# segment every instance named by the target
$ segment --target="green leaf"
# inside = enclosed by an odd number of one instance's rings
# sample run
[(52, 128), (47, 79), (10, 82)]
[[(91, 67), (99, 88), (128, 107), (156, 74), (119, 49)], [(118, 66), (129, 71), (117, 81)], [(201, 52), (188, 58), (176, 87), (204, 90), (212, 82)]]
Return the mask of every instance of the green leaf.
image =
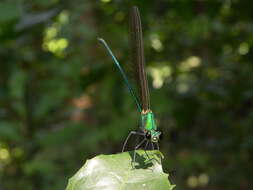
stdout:
[(18, 131), (18, 124), (14, 122), (2, 121), (0, 123), (0, 139), (3, 140), (17, 141), (21, 139), (21, 137)]
[(144, 150), (137, 150), (136, 153), (136, 160), (135, 169), (133, 169), (132, 164), (133, 156), (133, 152), (126, 152), (117, 154), (109, 155), (100, 155), (86, 161), (85, 165), (72, 177), (69, 180), (66, 190), (105, 190), (109, 189), (126, 190), (138, 189), (153, 190), (153, 189), (160, 190), (172, 190), (175, 185), (171, 185), (168, 179), (168, 174), (164, 173), (162, 169), (161, 161), (162, 153), (158, 151), (147, 151), (147, 155)]
[(25, 85), (27, 78), (27, 73), (21, 70), (15, 70), (14, 72), (13, 70), (11, 77), (10, 75), (9, 84), (10, 96), (16, 99), (22, 99), (24, 95)]
[(6, 22), (14, 20), (19, 18), (21, 13), (20, 4), (16, 2), (0, 2), (0, 23), (2, 22)]
[(24, 164), (23, 167), (25, 174), (30, 176), (36, 173), (36, 174), (41, 173), (39, 174), (50, 175), (54, 171), (55, 167), (53, 163), (45, 159), (36, 159), (36, 158), (32, 160), (31, 161)]
[(76, 138), (78, 138), (78, 135), (84, 133), (85, 128), (84, 128), (83, 124), (73, 123), (69, 122), (71, 123), (65, 123), (65, 127), (61, 128), (58, 129), (53, 131), (42, 133), (39, 134), (40, 137), (39, 140), (40, 145), (47, 147), (60, 146), (67, 142), (76, 141)]

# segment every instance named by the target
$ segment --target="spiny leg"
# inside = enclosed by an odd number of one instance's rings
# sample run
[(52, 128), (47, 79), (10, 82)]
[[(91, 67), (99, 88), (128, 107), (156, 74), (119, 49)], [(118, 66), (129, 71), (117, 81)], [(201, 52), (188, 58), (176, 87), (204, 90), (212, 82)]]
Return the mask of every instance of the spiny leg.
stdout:
[(147, 154), (146, 149), (149, 143), (149, 141), (148, 139), (144, 148), (145, 153), (148, 159), (150, 159), (149, 155)]
[(148, 139), (144, 148), (145, 151), (149, 143)]
[[(157, 149), (158, 150), (159, 150), (159, 146), (158, 142), (153, 143), (152, 141), (151, 143), (152, 149), (155, 150), (155, 144)], [(147, 150), (144, 150), (148, 158), (148, 161), (156, 160), (157, 162), (161, 163), (161, 162), (154, 158), (150, 158), (147, 153), (146, 151)], [(146, 146), (145, 144), (145, 149), (146, 149), (147, 144), (151, 141), (147, 141)], [(161, 156), (161, 158), (162, 158), (162, 157)]]
[(125, 147), (128, 141), (131, 136), (131, 135), (135, 134), (133, 135), (140, 135), (144, 136), (144, 134), (136, 131), (131, 131), (128, 135), (125, 141), (124, 142), (122, 150), (123, 153), (125, 149)]
[[(131, 163), (135, 163), (136, 155), (136, 151), (146, 140), (146, 138), (145, 138), (135, 147), (134, 152), (133, 162)], [(136, 167), (133, 167), (133, 164), (132, 167), (134, 168)]]
[[(146, 161), (151, 162), (153, 161), (151, 160), (156, 160), (156, 161), (158, 160), (154, 158), (156, 157), (151, 156), (153, 157), (151, 159), (146, 152), (145, 150), (146, 156), (147, 154), (148, 160)], [(155, 150), (155, 146), (154, 146), (153, 142), (151, 142), (152, 150)], [(153, 152), (152, 155), (154, 155)]]
[[(159, 152), (159, 144), (160, 143), (156, 142), (157, 149)], [(163, 159), (161, 158), (163, 157), (159, 154), (160, 155), (160, 159), (162, 159), (160, 161)], [(160, 162), (158, 162), (160, 163), (162, 162)]]
[(152, 150), (154, 150), (154, 146), (153, 142), (151, 142), (152, 148)]
[(159, 144), (160, 143), (156, 142), (157, 150), (159, 150)]

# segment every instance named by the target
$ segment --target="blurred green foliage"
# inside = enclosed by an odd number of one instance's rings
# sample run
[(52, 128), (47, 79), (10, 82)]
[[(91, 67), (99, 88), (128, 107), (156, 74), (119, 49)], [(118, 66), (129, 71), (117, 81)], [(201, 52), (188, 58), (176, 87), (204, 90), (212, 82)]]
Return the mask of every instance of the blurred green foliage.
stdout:
[(97, 42), (97, 37), (103, 37), (108, 42), (121, 63), (125, 64), (129, 61), (128, 48), (128, 20), (127, 11), (133, 3), (139, 6), (143, 24), (146, 57), (150, 84), (152, 108), (157, 117), (158, 127), (164, 131), (165, 136), (160, 146), (165, 156), (164, 165), (166, 171), (175, 171), (170, 174), (177, 185), (176, 189), (230, 189), (252, 189), (253, 131), (252, 127), (253, 121), (253, 67), (252, 63), (253, 27), (252, 2), (235, 0), (158, 0), (154, 1), (84, 0), (15, 0), (1, 0), (0, 5), (0, 148), (0, 190), (7, 190), (56, 190), (65, 188), (69, 177), (73, 175), (86, 159), (101, 153), (108, 154), (119, 152), (123, 142), (129, 131), (137, 128), (139, 118), (133, 102), (115, 67), (105, 51)]

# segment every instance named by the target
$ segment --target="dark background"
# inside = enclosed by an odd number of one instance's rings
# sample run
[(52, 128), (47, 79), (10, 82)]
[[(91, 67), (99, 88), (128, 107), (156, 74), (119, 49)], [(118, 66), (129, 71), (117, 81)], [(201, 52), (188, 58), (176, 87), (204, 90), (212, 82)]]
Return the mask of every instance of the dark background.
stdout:
[(241, 0), (158, 0), (154, 1), (98, 0), (0, 0), (0, 159), (0, 190), (54, 190), (65, 189), (68, 179), (84, 164), (85, 160), (99, 154), (110, 154), (120, 152), (124, 141), (130, 130), (137, 129), (139, 116), (132, 99), (111, 59), (105, 50), (97, 41), (97, 37), (104, 37), (122, 64), (127, 64), (129, 60), (128, 46), (128, 8), (134, 4), (139, 6), (143, 25), (146, 61), (150, 86), (152, 109), (156, 116), (159, 129), (164, 130), (164, 137), (160, 145), (165, 157), (163, 162), (164, 170), (170, 173), (170, 180), (177, 185), (176, 190), (194, 189), (217, 190), (247, 190), (252, 189), (253, 164), (252, 160), (253, 136), (252, 130), (253, 118), (253, 67), (252, 63), (253, 55), (252, 49), (253, 41), (253, 14), (251, 1)]

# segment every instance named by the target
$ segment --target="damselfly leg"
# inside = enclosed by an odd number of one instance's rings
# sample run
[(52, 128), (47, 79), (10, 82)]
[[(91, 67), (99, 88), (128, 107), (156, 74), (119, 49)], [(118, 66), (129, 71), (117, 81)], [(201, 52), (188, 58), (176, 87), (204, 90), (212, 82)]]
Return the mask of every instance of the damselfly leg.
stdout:
[(133, 161), (131, 163), (133, 168), (135, 168), (135, 165), (132, 164), (136, 162), (136, 150), (148, 139), (145, 138), (135, 147), (134, 152)]
[(145, 136), (145, 134), (140, 132), (135, 131), (131, 131), (124, 142), (122, 150), (123, 153), (125, 149), (125, 147), (128, 141), (131, 136), (132, 135), (136, 135)]
[(158, 151), (159, 149), (159, 143), (156, 143), (157, 149)]
[(144, 148), (145, 153), (148, 159), (150, 159), (149, 155), (148, 155), (147, 151), (146, 151), (149, 144), (149, 143), (148, 139)]
[(154, 146), (153, 142), (151, 142), (152, 150), (156, 149), (154, 147)]

